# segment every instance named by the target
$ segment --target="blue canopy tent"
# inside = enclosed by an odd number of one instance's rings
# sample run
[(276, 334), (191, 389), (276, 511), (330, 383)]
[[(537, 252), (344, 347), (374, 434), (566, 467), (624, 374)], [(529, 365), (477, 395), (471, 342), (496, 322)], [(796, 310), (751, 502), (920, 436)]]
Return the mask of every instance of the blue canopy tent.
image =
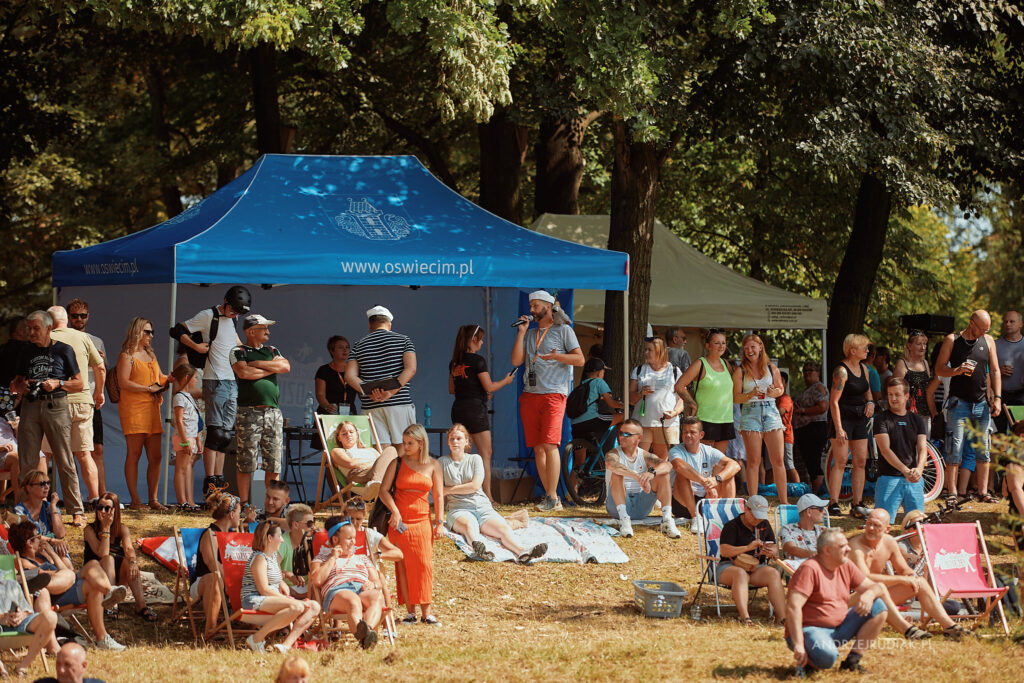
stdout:
[[(314, 351), (329, 335), (346, 332), (353, 342), (367, 332), (364, 311), (375, 304), (386, 304), (395, 315), (395, 329), (411, 336), (417, 346), (419, 371), (412, 383), (417, 404), (433, 402), (440, 422), (447, 424), (447, 361), (457, 325), (484, 319), (492, 372), (499, 374), (511, 342), (504, 330), (493, 340), (489, 330), (518, 314), (520, 290), (555, 289), (565, 304), (573, 288), (628, 290), (628, 256), (534, 233), (490, 214), (442, 184), (414, 156), (367, 157), (264, 155), (244, 174), (178, 216), (146, 230), (97, 245), (53, 255), (53, 282), (59, 302), (78, 296), (90, 302), (90, 332), (106, 339), (109, 366), (115, 364), (117, 344), (131, 316), (142, 313), (162, 329), (222, 300), (223, 288), (210, 285), (253, 284), (255, 310), (279, 322), (272, 330), (272, 340), (292, 362), (292, 373), (282, 378), (282, 409), (297, 423), (316, 366), (328, 360), (322, 351)], [(496, 412), (518, 416), (510, 391), (495, 395)], [(117, 433), (119, 425), (112, 409), (104, 412), (104, 427)], [(165, 333), (155, 340), (171, 363), (173, 350)]]

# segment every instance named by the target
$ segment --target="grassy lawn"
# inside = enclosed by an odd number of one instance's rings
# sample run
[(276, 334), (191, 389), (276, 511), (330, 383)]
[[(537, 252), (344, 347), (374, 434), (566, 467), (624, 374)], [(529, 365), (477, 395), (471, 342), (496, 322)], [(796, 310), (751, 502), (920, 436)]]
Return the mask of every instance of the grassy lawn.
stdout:
[[(313, 669), (313, 681), (351, 674), (366, 679), (431, 679), (527, 681), (549, 678), (579, 680), (785, 679), (793, 674), (793, 661), (783, 639), (781, 627), (768, 626), (767, 604), (762, 594), (752, 601), (752, 615), (759, 625), (751, 629), (736, 623), (734, 609), (717, 616), (709, 592), (702, 593), (702, 621), (646, 619), (632, 605), (634, 579), (674, 580), (692, 593), (697, 583), (696, 537), (684, 530), (682, 539), (672, 541), (653, 528), (636, 527), (636, 537), (618, 541), (631, 560), (625, 565), (576, 565), (540, 563), (530, 567), (468, 561), (448, 539), (435, 545), (435, 612), (443, 625), (439, 628), (420, 625), (401, 627), (396, 649), (382, 642), (373, 652), (361, 652), (354, 644), (319, 653), (304, 652)], [(110, 681), (147, 680), (223, 681), (228, 680), (271, 680), (284, 655), (232, 651), (226, 643), (196, 649), (187, 625), (169, 623), (170, 606), (154, 606), (164, 621), (150, 625), (126, 613), (107, 624), (114, 637), (131, 648), (123, 653), (89, 652), (89, 674)], [(913, 645), (888, 629), (877, 647), (862, 662), (875, 679), (904, 680), (912, 676), (929, 681), (1019, 680), (1024, 648), (1003, 638), (1000, 630), (982, 629), (984, 637), (955, 644), (940, 637)], [(207, 517), (127, 512), (122, 514), (136, 538), (169, 534), (172, 525), (205, 526)], [(967, 521), (979, 516), (988, 529), (1006, 505), (974, 505), (956, 519)], [(173, 589), (173, 575), (140, 553), (141, 569), (154, 572)], [(72, 528), (69, 535), (76, 559), (81, 559), (82, 532)], [(573, 509), (564, 516), (597, 516), (605, 511)], [(853, 519), (836, 520), (844, 529), (854, 530)], [(28, 679), (44, 675), (38, 660)], [(845, 678), (837, 672), (815, 678)]]

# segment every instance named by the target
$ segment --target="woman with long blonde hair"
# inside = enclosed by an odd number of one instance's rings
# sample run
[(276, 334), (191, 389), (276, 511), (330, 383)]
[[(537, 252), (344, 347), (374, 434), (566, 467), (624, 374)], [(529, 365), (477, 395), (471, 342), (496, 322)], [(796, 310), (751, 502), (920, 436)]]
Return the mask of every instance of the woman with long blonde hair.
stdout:
[(163, 427), (160, 412), (161, 394), (168, 387), (167, 378), (161, 371), (151, 344), (155, 331), (152, 321), (138, 316), (130, 321), (116, 366), (116, 370), (120, 391), (118, 407), (120, 420), (127, 447), (125, 466), (125, 476), (131, 499), (130, 506), (134, 510), (142, 509), (143, 505), (137, 489), (139, 460), (145, 447), (147, 457), (147, 480), (150, 508), (157, 510), (167, 509), (157, 500), (157, 488), (162, 457), (161, 444)]
[(761, 462), (762, 442), (767, 448), (780, 504), (788, 504), (786, 472), (784, 464), (784, 426), (775, 400), (785, 392), (777, 366), (770, 363), (762, 340), (757, 334), (748, 334), (743, 339), (741, 347), (742, 362), (733, 375), (733, 392), (734, 402), (741, 405), (740, 429), (747, 457), (746, 468), (746, 482), (748, 495), (757, 495)]

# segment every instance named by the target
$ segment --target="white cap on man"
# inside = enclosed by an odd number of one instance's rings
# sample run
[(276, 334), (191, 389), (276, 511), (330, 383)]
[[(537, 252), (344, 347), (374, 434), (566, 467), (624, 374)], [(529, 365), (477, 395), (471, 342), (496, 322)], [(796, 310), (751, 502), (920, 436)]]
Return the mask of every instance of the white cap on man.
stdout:
[(383, 306), (378, 305), (366, 311), (367, 319), (376, 316), (383, 316), (387, 318), (389, 322), (393, 320), (393, 315), (387, 308)]
[(548, 292), (544, 290), (538, 290), (529, 294), (528, 299), (530, 301), (536, 300), (540, 300), (551, 304), (555, 304), (555, 297)]
[(768, 520), (769, 503), (765, 497), (758, 495), (752, 495), (747, 500), (747, 508), (757, 520)]
[(809, 508), (815, 507), (820, 508), (827, 508), (828, 502), (811, 493), (808, 493), (801, 496), (797, 503), (798, 512), (802, 512)]
[(242, 325), (244, 331), (255, 326), (270, 326), (276, 324), (276, 321), (270, 320), (259, 314), (249, 314), (244, 317)]

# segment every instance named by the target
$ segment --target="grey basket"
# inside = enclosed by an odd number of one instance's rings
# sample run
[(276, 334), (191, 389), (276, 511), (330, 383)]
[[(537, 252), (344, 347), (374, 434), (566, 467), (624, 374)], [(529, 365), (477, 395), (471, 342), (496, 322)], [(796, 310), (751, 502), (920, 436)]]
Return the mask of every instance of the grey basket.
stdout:
[(648, 617), (661, 618), (677, 618), (681, 616), (684, 599), (687, 595), (687, 591), (674, 582), (662, 581), (634, 580), (634, 605)]

